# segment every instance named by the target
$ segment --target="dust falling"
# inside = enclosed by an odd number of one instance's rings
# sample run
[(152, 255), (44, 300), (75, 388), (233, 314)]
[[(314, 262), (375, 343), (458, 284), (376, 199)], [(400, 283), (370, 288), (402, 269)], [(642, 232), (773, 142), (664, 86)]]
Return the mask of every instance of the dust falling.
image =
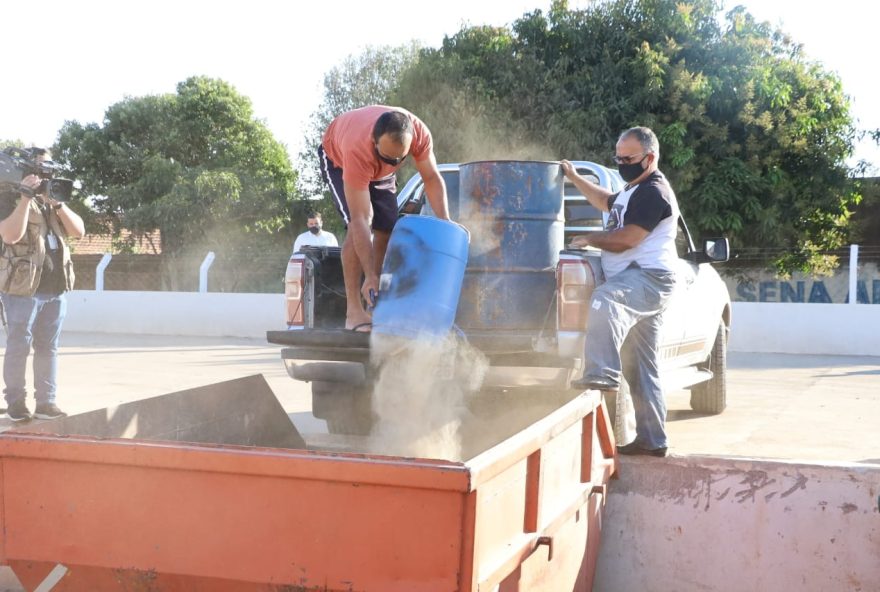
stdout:
[(378, 373), (373, 393), (373, 411), (376, 420), (371, 435), (371, 451), (380, 454), (461, 461), (462, 449), (461, 423), (468, 413), (465, 403), (466, 396), (480, 388), (488, 366), (485, 356), (461, 338), (453, 334), (445, 338), (425, 335), (418, 339), (409, 339), (374, 332), (371, 337), (371, 360)]

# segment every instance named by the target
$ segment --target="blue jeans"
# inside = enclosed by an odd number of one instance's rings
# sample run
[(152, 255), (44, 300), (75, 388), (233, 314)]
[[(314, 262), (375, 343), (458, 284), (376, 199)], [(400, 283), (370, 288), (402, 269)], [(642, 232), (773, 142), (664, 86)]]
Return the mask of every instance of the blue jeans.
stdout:
[(32, 345), (34, 352), (34, 377), (35, 399), (38, 404), (54, 403), (57, 389), (57, 355), (60, 332), (67, 308), (66, 296), (37, 294), (31, 297), (0, 294), (3, 304), (8, 325), (6, 346), (3, 363), (4, 390), (7, 406), (26, 397), (26, 379), (27, 361)]
[(643, 448), (654, 449), (668, 446), (665, 430), (666, 408), (659, 377), (658, 356), (661, 314), (666, 307), (675, 285), (675, 275), (671, 272), (630, 267), (611, 278), (593, 291), (585, 344), (585, 377), (608, 379), (619, 385), (623, 376), (629, 384), (636, 416), (636, 443)]

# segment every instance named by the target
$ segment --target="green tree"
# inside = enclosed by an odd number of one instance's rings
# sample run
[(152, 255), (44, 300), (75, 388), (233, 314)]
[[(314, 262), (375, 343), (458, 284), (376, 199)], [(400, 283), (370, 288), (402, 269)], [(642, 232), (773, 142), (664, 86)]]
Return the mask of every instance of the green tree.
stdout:
[[(294, 235), (289, 219), (295, 202), (295, 176), (284, 146), (277, 142), (263, 122), (255, 119), (250, 100), (225, 81), (196, 76), (178, 84), (176, 94), (128, 98), (107, 108), (103, 123), (65, 122), (54, 150), (56, 159), (68, 167), (91, 200), (93, 208), (116, 233), (124, 226), (138, 236), (159, 228), (162, 235), (162, 248), (172, 268), (191, 254), (201, 258), (208, 249), (216, 251), (220, 260), (233, 269), (252, 269), (255, 262), (268, 265), (266, 257), (277, 257), (279, 278)], [(237, 289), (238, 276), (220, 289)]]
[(464, 29), (451, 38), (447, 38), (439, 50), (424, 50), (417, 61), (400, 76), (400, 80), (390, 93), (391, 102), (409, 109), (423, 119), (432, 131), (435, 152), (439, 162), (461, 162), (478, 159), (534, 158), (545, 159), (551, 150), (543, 137), (530, 134), (530, 128), (535, 122), (517, 115), (506, 103), (520, 98), (527, 101), (531, 90), (525, 87), (530, 81), (513, 79), (517, 74), (511, 63), (516, 40), (513, 32), (505, 28), (481, 26)]
[[(419, 50), (417, 43), (407, 45), (368, 47), (360, 53), (347, 57), (342, 64), (332, 69), (324, 76), (322, 100), (318, 108), (312, 113), (307, 129), (304, 150), (298, 155), (302, 166), (299, 179), (300, 190), (303, 195), (324, 195), (323, 199), (311, 200), (305, 205), (309, 208), (322, 212), (326, 227), (338, 234), (342, 231), (342, 223), (335, 211), (327, 189), (321, 178), (317, 152), (324, 132), (335, 117), (347, 111), (372, 104), (391, 104), (390, 92), (397, 84), (402, 73), (416, 61)], [(301, 218), (301, 226), (305, 227), (305, 219)]]
[(836, 262), (822, 253), (843, 245), (850, 213), (860, 198), (845, 161), (851, 156), (856, 133), (847, 101), (838, 77), (804, 55), (801, 47), (778, 29), (757, 21), (740, 6), (719, 20), (721, 5), (715, 0), (609, 0), (572, 11), (563, 0), (555, 2), (546, 14), (539, 10), (523, 16), (509, 28), (469, 27), (444, 40), (442, 47), (423, 51), (418, 61), (405, 72), (393, 94), (398, 103), (422, 115), (434, 133), (441, 161), (520, 156), (587, 158), (608, 164), (619, 131), (634, 125), (650, 125), (660, 136), (663, 168), (672, 181), (689, 222), (699, 235), (729, 235), (735, 248), (777, 249), (769, 258), (781, 272), (800, 270), (823, 271)]
[(861, 189), (864, 198), (854, 214), (851, 227), (850, 241), (865, 246), (872, 247), (875, 251), (880, 249), (880, 177), (861, 179)]

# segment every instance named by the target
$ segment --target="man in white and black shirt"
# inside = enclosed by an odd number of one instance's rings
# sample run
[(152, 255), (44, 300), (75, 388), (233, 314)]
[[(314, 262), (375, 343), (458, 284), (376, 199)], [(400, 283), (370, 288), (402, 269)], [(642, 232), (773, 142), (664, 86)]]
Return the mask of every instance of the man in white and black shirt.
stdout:
[[(613, 193), (579, 176), (569, 161), (562, 161), (563, 172), (597, 209), (610, 213), (604, 231), (576, 237), (572, 242), (572, 247), (583, 248), (589, 246), (602, 249), (602, 266), (607, 281), (593, 291), (585, 348), (585, 368), (582, 378), (571, 383), (573, 387), (617, 391), (623, 375), (630, 387), (636, 414), (636, 439), (617, 450), (624, 454), (666, 455), (667, 441), (665, 430), (666, 408), (658, 373), (658, 352), (660, 319), (675, 285), (674, 263), (677, 258), (675, 239), (679, 212), (676, 197), (664, 175), (658, 170), (659, 144), (655, 134), (646, 126), (625, 130), (618, 140), (614, 159), (626, 184), (624, 191)], [(621, 364), (622, 351), (625, 360), (633, 363)]]

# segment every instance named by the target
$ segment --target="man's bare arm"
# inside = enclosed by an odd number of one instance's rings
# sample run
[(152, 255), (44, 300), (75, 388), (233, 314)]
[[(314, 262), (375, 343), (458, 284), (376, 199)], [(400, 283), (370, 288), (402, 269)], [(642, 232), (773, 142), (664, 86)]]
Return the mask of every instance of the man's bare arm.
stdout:
[(564, 174), (587, 199), (589, 203), (601, 211), (605, 212), (609, 211), (609, 198), (614, 193), (598, 185), (591, 182), (577, 173), (572, 164), (566, 160), (562, 160), (561, 165)]
[(649, 232), (640, 226), (633, 224), (628, 224), (619, 229), (611, 231), (594, 232), (587, 235), (578, 236), (573, 239), (571, 243), (572, 246), (581, 248), (589, 246), (616, 253), (622, 252), (633, 248), (639, 244), (648, 236)]
[[(73, 238), (82, 238), (85, 234), (85, 229), (83, 220), (78, 214), (62, 203), (61, 207), (55, 210), (68, 237)], [(55, 206), (61, 202), (56, 202)]]
[(431, 152), (427, 158), (420, 161), (415, 162), (416, 168), (420, 174), (424, 183), (425, 191), (428, 201), (436, 217), (445, 220), (449, 220), (448, 200), (445, 183), (438, 169), (434, 154)]
[(15, 244), (22, 240), (26, 232), (30, 199), (26, 197), (22, 197), (11, 214), (6, 218), (0, 222), (0, 238), (7, 244)]
[[(373, 250), (370, 226), (373, 214), (368, 188), (356, 188), (344, 182), (344, 189), (350, 216), (348, 231), (358, 258), (362, 265), (365, 277), (364, 289), (378, 291), (378, 277), (373, 259)], [(364, 294), (365, 299), (369, 302), (369, 294)]]
[[(0, 239), (7, 244), (15, 244), (22, 240), (25, 234), (27, 227), (29, 207), (32, 198), (22, 193), (19, 201), (12, 213), (6, 218), (0, 221)], [(40, 185), (41, 181), (36, 175), (29, 175), (22, 180), (21, 184), (33, 191)]]

